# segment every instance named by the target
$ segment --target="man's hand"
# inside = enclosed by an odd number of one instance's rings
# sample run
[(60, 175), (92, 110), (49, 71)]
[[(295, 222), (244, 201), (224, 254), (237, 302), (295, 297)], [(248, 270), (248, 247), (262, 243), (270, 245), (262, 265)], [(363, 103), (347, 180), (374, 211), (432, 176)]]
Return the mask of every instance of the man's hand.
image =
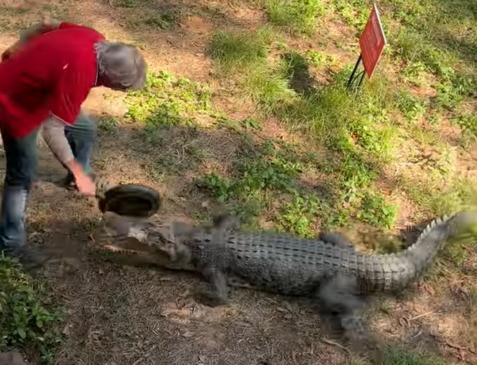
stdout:
[(13, 56), (23, 45), (34, 37), (58, 28), (61, 22), (60, 22), (48, 16), (43, 15), (40, 23), (36, 24), (28, 29), (23, 31), (22, 39), (19, 40), (5, 50), (1, 55), (1, 62), (5, 61)]
[(75, 159), (68, 161), (67, 166), (72, 173), (75, 179), (76, 185), (80, 193), (85, 195), (94, 196), (96, 192), (96, 185), (91, 177), (84, 172), (82, 167)]
[(75, 181), (79, 192), (85, 195), (94, 196), (96, 191), (96, 186), (94, 182), (91, 177), (83, 172), (78, 175), (75, 175)]
[(1, 55), (1, 62), (3, 62), (12, 57), (14, 53), (15, 53), (20, 49), (23, 44), (23, 42), (19, 40), (5, 50)]

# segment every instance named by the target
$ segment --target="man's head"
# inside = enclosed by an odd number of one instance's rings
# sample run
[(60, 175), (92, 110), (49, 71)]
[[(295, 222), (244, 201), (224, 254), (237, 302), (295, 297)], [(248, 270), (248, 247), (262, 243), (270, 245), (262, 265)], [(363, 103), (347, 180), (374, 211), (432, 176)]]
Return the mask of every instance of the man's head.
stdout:
[(146, 83), (146, 79), (147, 65), (142, 55), (137, 48), (120, 42), (101, 41), (94, 46), (97, 54), (99, 79), (102, 85), (112, 89), (121, 91), (142, 89)]

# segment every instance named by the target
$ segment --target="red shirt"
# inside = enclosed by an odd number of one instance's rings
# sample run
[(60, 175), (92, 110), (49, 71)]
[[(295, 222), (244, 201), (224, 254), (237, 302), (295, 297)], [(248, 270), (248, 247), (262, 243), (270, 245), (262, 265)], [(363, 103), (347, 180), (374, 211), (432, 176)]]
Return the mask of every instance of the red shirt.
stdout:
[(92, 87), (97, 86), (97, 62), (94, 44), (106, 38), (93, 29), (69, 23), (61, 23), (60, 28), (41, 35), (31, 40), (11, 57), (0, 64), (0, 128), (5, 132), (17, 138), (26, 136), (42, 124), (51, 113), (68, 124), (73, 124), (80, 110)]

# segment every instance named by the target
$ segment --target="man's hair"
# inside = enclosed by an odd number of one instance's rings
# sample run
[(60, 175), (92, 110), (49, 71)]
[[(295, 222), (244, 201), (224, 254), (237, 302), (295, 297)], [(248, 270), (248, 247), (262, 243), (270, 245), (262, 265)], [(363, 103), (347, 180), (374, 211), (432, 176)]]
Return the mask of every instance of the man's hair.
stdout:
[(146, 79), (147, 65), (142, 55), (137, 48), (120, 42), (101, 41), (94, 45), (97, 54), (99, 75), (107, 79), (111, 84), (112, 88), (120, 90), (135, 90), (143, 88), (146, 83)]

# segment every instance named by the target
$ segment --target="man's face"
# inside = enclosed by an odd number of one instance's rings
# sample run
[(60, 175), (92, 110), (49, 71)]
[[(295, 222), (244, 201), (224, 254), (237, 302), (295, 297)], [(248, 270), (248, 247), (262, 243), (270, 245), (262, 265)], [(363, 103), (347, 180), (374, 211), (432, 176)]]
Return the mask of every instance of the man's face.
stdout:
[(110, 81), (108, 78), (104, 77), (105, 78), (101, 78), (99, 84), (102, 86), (112, 89), (112, 90), (125, 92), (128, 91), (128, 88), (124, 88), (123, 86), (116, 84)]

